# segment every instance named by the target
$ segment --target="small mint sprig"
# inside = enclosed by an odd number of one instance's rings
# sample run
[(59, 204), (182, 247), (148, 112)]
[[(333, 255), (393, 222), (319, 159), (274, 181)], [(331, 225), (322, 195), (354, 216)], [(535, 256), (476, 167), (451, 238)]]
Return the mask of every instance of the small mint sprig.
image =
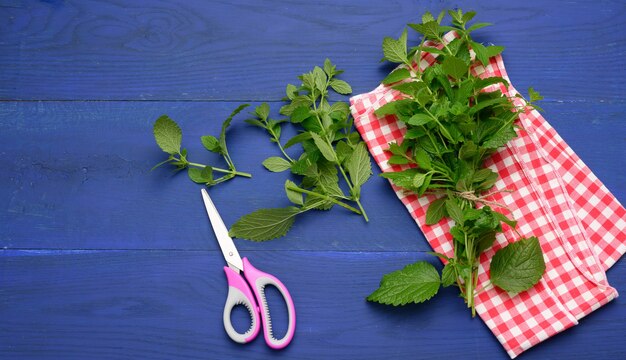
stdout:
[[(178, 124), (168, 116), (164, 115), (158, 118), (154, 124), (153, 131), (156, 143), (169, 157), (164, 161), (154, 166), (152, 170), (167, 163), (175, 166), (177, 171), (187, 169), (188, 176), (193, 181), (210, 187), (238, 176), (250, 178), (251, 174), (237, 170), (228, 151), (226, 143), (226, 131), (234, 116), (250, 105), (248, 104), (243, 104), (234, 110), (222, 125), (222, 129), (219, 138), (209, 135), (201, 137), (201, 141), (204, 147), (209, 151), (222, 155), (227, 165), (228, 169), (192, 162), (187, 159), (187, 149), (181, 148), (182, 142), (182, 132)], [(223, 176), (215, 178), (213, 172), (225, 174)]]

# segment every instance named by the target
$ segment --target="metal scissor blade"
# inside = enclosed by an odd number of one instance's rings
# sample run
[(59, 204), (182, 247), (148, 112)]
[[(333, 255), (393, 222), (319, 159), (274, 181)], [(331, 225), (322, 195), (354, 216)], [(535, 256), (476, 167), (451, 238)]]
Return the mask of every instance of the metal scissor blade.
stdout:
[(224, 257), (229, 267), (236, 271), (243, 272), (243, 263), (241, 258), (239, 255), (232, 238), (228, 235), (228, 230), (220, 216), (208, 193), (205, 189), (201, 189), (203, 199), (208, 216)]

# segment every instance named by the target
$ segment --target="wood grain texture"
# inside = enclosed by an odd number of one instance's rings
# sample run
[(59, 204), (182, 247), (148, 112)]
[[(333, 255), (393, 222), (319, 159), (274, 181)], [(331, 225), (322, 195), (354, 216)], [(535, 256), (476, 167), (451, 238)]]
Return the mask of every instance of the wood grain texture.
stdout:
[[(179, 122), (183, 131), (183, 145), (188, 148), (190, 161), (215, 163), (222, 160), (205, 151), (199, 141), (199, 135), (219, 133), (221, 122), (238, 104), (234, 103), (176, 102), (22, 102), (0, 104), (0, 228), (0, 246), (7, 248), (116, 249), (217, 249), (199, 195), (200, 186), (191, 182), (183, 172), (174, 176), (171, 168), (163, 168), (150, 172), (151, 166), (167, 158), (154, 141), (151, 131), (153, 121), (160, 115), (166, 113)], [(418, 228), (384, 179), (374, 176), (363, 188), (363, 203), (372, 220), (366, 224), (360, 217), (340, 208), (324, 213), (313, 213), (300, 216), (287, 237), (262, 244), (238, 241), (242, 249), (269, 249), (357, 251), (426, 251), (430, 250)], [(624, 141), (626, 104), (546, 103), (546, 116), (561, 134), (623, 203), (626, 199)], [(228, 142), (233, 158), (240, 170), (253, 172), (253, 179), (237, 178), (214, 189), (212, 193), (226, 223), (231, 224), (242, 215), (261, 207), (279, 207), (289, 205), (282, 186), (288, 175), (267, 172), (260, 164), (265, 158), (278, 155), (278, 150), (259, 129), (243, 123), (243, 115), (236, 119), (228, 133)], [(290, 126), (285, 126), (285, 139), (294, 132)]]
[[(430, 359), (504, 359), (507, 355), (480, 319), (471, 319), (465, 306), (452, 289), (441, 291), (433, 303), (393, 308), (365, 302), (364, 297), (376, 287), (382, 274), (399, 268), (409, 262), (426, 259), (427, 255), (416, 253), (359, 253), (291, 251), (256, 251), (248, 254), (255, 266), (279, 277), (289, 288), (297, 307), (297, 331), (293, 342), (285, 350), (278, 352), (269, 349), (261, 338), (245, 346), (233, 343), (226, 337), (221, 321), (227, 286), (223, 272), (221, 253), (212, 251), (24, 251), (5, 250), (0, 253), (0, 358), (5, 359), (212, 359), (224, 357), (254, 359), (280, 358), (287, 359), (396, 359), (407, 358)], [(603, 357), (618, 359), (626, 357), (626, 349), (623, 345), (626, 301), (618, 298), (571, 329), (522, 355), (524, 359), (571, 358), (585, 359)], [(608, 274), (613, 286), (623, 289), (626, 285), (626, 266), (619, 262)], [(272, 314), (277, 326), (285, 322), (285, 314), (278, 311)]]
[[(359, 93), (374, 87), (391, 68), (378, 62), (382, 56), (380, 48), (383, 36), (398, 36), (407, 22), (416, 22), (422, 12), (428, 10), (435, 12), (460, 5), (457, 1), (310, 1), (261, 2), (252, 0), (220, 1), (185, 0), (169, 1), (8, 1), (1, 2), (0, 16), (0, 99), (32, 99), (205, 100), (277, 100), (282, 97), (285, 84), (305, 70), (329, 57), (347, 72), (345, 77)], [(462, 8), (477, 10), (480, 20), (498, 24), (478, 32), (478, 40), (506, 46), (505, 60), (513, 82), (521, 90), (533, 85), (550, 99), (585, 101), (593, 100), (623, 101), (626, 80), (624, 51), (626, 47), (625, 18), (626, 3), (620, 0), (608, 1), (575, 0), (566, 2), (535, 0), (522, 1), (463, 1)]]
[[(233, 343), (224, 332), (221, 319), (226, 290), (222, 258), (199, 199), (199, 186), (167, 169), (148, 170), (166, 156), (155, 145), (151, 132), (153, 120), (166, 113), (182, 124), (184, 144), (194, 161), (219, 161), (200, 147), (199, 135), (218, 133), (222, 120), (242, 101), (270, 101), (275, 115), (286, 84), (328, 57), (346, 71), (344, 77), (358, 94), (373, 89), (392, 67), (379, 63), (383, 36), (398, 36), (407, 22), (415, 21), (422, 12), (460, 6), (478, 11), (478, 19), (498, 25), (478, 31), (478, 40), (506, 46), (504, 57), (512, 82), (520, 91), (532, 85), (546, 96), (546, 118), (623, 204), (626, 200), (626, 121), (625, 3), (621, 1), (463, 1), (305, 1), (203, 0), (147, 1), (4, 0), (0, 2), (0, 334), (0, 359), (335, 359), (508, 359), (507, 355), (480, 319), (471, 319), (453, 289), (445, 289), (433, 303), (396, 309), (365, 302), (364, 297), (376, 288), (382, 275), (417, 260), (437, 261), (424, 253), (430, 250), (421, 233), (385, 180), (375, 176), (363, 188), (363, 203), (371, 217), (371, 223), (341, 209), (300, 217), (287, 237), (261, 244), (236, 239), (237, 246), (256, 266), (279, 277), (291, 289), (299, 316), (294, 342), (282, 352), (271, 351), (260, 338), (245, 347)], [(287, 205), (282, 186), (287, 174), (268, 173), (260, 164), (266, 157), (277, 155), (277, 150), (258, 129), (247, 126), (237, 117), (227, 139), (236, 165), (255, 177), (230, 181), (210, 192), (227, 225), (256, 208)], [(626, 359), (626, 302), (621, 297), (582, 320), (581, 324), (523, 354), (521, 359)], [(626, 264), (623, 259), (608, 272), (609, 282), (620, 291), (626, 289)], [(286, 316), (280, 309), (272, 315), (279, 329)], [(235, 317), (236, 326), (244, 326), (240, 311)], [(284, 136), (295, 134), (288, 126)]]

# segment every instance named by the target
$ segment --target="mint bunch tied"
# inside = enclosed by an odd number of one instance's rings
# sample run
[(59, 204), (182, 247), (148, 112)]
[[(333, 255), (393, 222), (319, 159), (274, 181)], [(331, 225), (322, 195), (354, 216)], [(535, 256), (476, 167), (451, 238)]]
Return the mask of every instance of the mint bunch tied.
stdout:
[[(409, 49), (407, 43), (408, 34), (406, 29), (398, 39), (386, 37), (383, 41), (383, 52), (386, 60), (401, 64), (381, 82), (404, 95), (398, 100), (390, 102), (374, 111), (377, 116), (392, 115), (406, 126), (406, 132), (401, 142), (389, 144), (389, 165), (404, 165), (403, 170), (385, 173), (381, 175), (400, 187), (419, 196), (429, 195), (434, 199), (426, 212), (426, 225), (432, 225), (451, 218), (454, 224), (449, 231), (453, 240), (453, 255), (435, 254), (447, 262), (438, 283), (433, 273), (434, 267), (428, 263), (412, 266), (385, 276), (379, 289), (369, 296), (368, 300), (394, 305), (425, 301), (435, 295), (440, 285), (458, 287), (462, 297), (475, 315), (474, 298), (477, 293), (479, 256), (494, 244), (497, 234), (503, 233), (503, 224), (513, 229), (520, 239), (498, 251), (491, 261), (491, 284), (510, 292), (525, 291), (537, 283), (546, 270), (538, 238), (533, 236), (522, 237), (516, 229), (517, 222), (504, 214), (511, 210), (493, 200), (494, 195), (511, 190), (491, 191), (498, 178), (498, 174), (484, 165), (486, 160), (516, 136), (517, 120), (520, 114), (538, 107), (533, 103), (542, 97), (531, 88), (529, 100), (519, 107), (499, 89), (484, 91), (493, 84), (508, 87), (508, 81), (501, 77), (480, 78), (472, 71), (475, 67), (489, 65), (490, 58), (502, 52), (504, 48), (499, 46), (486, 46), (473, 40), (470, 34), (491, 24), (485, 23), (468, 24), (476, 14), (458, 9), (440, 13), (437, 18), (428, 12), (422, 16), (422, 23), (408, 25), (421, 35), (419, 45)], [(432, 65), (424, 69), (418, 66), (426, 52), (434, 61)], [(447, 14), (451, 16), (451, 26), (441, 25)], [(443, 36), (452, 30), (456, 37)]]

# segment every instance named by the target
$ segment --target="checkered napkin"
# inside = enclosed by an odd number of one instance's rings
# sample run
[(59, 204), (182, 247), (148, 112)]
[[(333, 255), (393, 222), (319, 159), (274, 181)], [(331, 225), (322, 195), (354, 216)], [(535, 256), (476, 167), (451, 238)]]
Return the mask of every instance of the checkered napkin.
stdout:
[[(518, 136), (489, 159), (486, 165), (499, 174), (499, 179), (494, 186), (493, 191), (510, 189), (514, 192), (495, 192), (489, 199), (513, 209), (511, 216), (518, 221), (517, 229), (523, 237), (536, 236), (540, 239), (547, 270), (540, 282), (530, 290), (513, 295), (489, 285), (476, 296), (476, 310), (512, 358), (540, 342), (578, 323), (580, 319), (618, 296), (617, 291), (608, 284), (605, 272), (626, 250), (626, 210), (538, 112), (531, 110), (519, 116)], [(402, 98), (403, 94), (382, 85), (371, 92), (351, 97), (351, 108), (356, 127), (383, 172), (403, 170), (406, 166), (388, 165), (390, 155), (386, 150), (389, 142), (401, 142), (406, 127), (393, 116), (377, 117), (374, 111), (389, 102)], [(449, 230), (453, 222), (444, 222), (431, 226), (425, 225), (425, 214), (428, 206), (435, 198), (431, 196), (418, 197), (392, 185), (397, 195), (405, 205), (435, 251), (453, 256), (453, 242)], [(477, 289), (487, 284), (490, 259), (497, 250), (519, 238), (510, 227), (504, 225), (504, 232), (498, 235), (495, 244), (481, 255)], [(472, 72), (481, 77), (501, 76), (510, 82), (499, 54), (485, 67), (479, 64), (473, 66)], [(512, 87), (496, 83), (484, 91), (493, 91), (499, 88), (506, 96), (513, 96), (518, 92)], [(425, 53), (418, 65), (423, 69), (434, 63), (436, 55)], [(448, 42), (454, 39), (455, 33), (447, 33), (443, 40)], [(524, 101), (516, 97), (516, 106), (522, 106)], [(427, 45), (442, 48), (439, 44), (431, 43)]]

